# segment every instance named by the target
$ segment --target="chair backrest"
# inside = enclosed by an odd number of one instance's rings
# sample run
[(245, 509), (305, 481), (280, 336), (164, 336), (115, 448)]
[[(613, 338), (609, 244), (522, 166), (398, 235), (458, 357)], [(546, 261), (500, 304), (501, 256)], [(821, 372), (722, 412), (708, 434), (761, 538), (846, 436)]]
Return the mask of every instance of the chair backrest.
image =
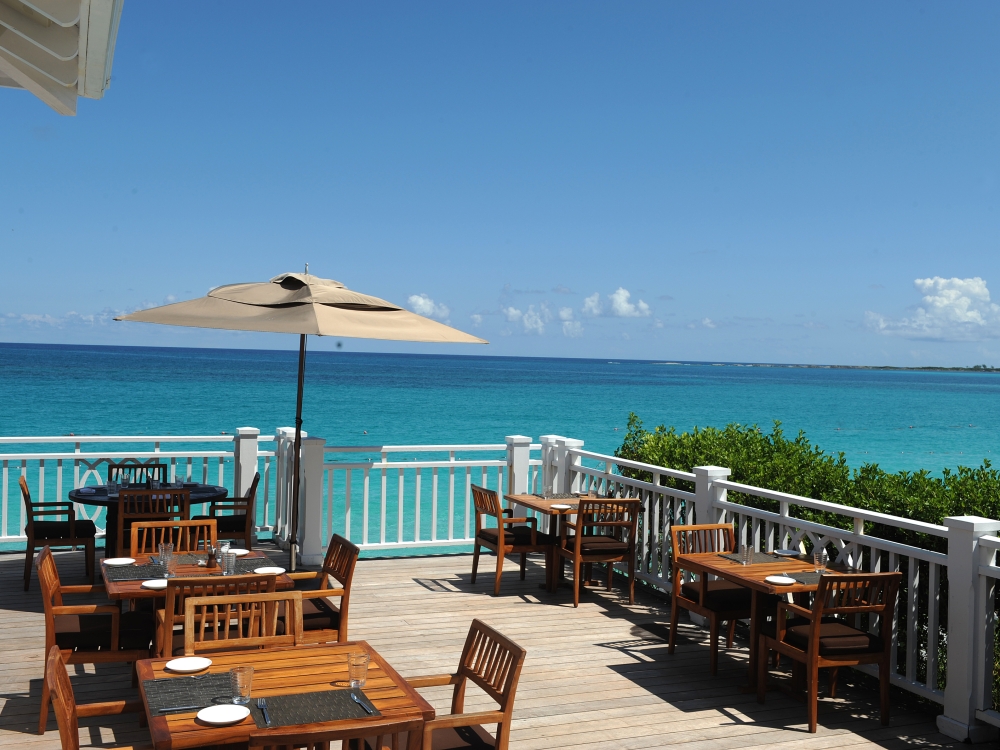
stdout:
[(62, 654), (58, 646), (52, 646), (47, 652), (45, 673), (58, 726), (62, 750), (79, 750), (79, 731), (76, 701)]
[(688, 525), (673, 524), (670, 529), (671, 538), (672, 560), (676, 561), (679, 555), (710, 552), (723, 553), (733, 552), (735, 548), (735, 536), (732, 524), (710, 524)]
[[(282, 592), (188, 597), (184, 604), (184, 653), (188, 656), (211, 651), (270, 648), (297, 645), (303, 642), (302, 607), (301, 591), (284, 591)], [(278, 635), (278, 622), (281, 614), (282, 604), (285, 634)]]
[(825, 616), (839, 616), (846, 618), (867, 613), (871, 616), (878, 616), (883, 642), (890, 643), (897, 596), (903, 573), (897, 572), (880, 573), (821, 575), (813, 606), (814, 616), (809, 640), (820, 636), (819, 626)]
[(190, 499), (190, 491), (186, 489), (177, 489), (168, 488), (155, 490), (139, 489), (127, 489), (119, 491), (117, 549), (116, 554), (120, 554), (126, 541), (125, 533), (135, 521), (179, 521), (188, 519)]
[(497, 492), (477, 485), (472, 484), (471, 488), (475, 510), (475, 535), (478, 536), (478, 532), (485, 527), (483, 521), (483, 516), (489, 516), (493, 518), (496, 524), (498, 535), (498, 544), (503, 546), (505, 542), (504, 536), (507, 529), (501, 520), (503, 515), (503, 508)]
[(187, 521), (137, 521), (131, 524), (130, 556), (134, 557), (138, 554), (156, 554), (160, 543), (171, 543), (175, 552), (192, 552), (205, 549), (206, 545), (217, 546), (217, 523), (215, 519), (204, 519)]
[(109, 463), (107, 471), (107, 482), (113, 482), (135, 484), (147, 482), (151, 480), (167, 482), (167, 465), (158, 463), (143, 464), (134, 459), (128, 459), (119, 463)]
[(55, 643), (55, 616), (52, 608), (63, 605), (60, 579), (54, 558), (49, 547), (45, 545), (36, 557), (35, 564), (42, 594), (46, 633), (46, 649), (51, 648)]
[[(356, 746), (350, 740), (359, 740), (358, 747), (369, 747), (373, 750), (404, 750), (409, 733), (414, 733), (418, 738), (422, 734), (424, 722), (422, 717), (400, 719), (396, 717), (381, 717), (337, 722), (337, 729), (297, 729), (291, 730), (282, 728), (251, 730), (249, 748), (273, 748), (328, 747), (331, 742), (343, 742), (343, 748)], [(364, 743), (365, 739), (374, 739), (374, 743)]]
[(452, 713), (462, 713), (464, 709), (464, 700), (467, 681), (471, 681), (497, 702), (505, 715), (504, 721), (498, 724), (496, 747), (507, 747), (515, 693), (527, 651), (479, 619), (474, 618), (462, 652), (452, 702)]
[(348, 620), (351, 590), (354, 573), (360, 552), (359, 547), (338, 534), (334, 534), (331, 539), (319, 578), (319, 590), (331, 589), (330, 578), (333, 578), (344, 591), (339, 603), (340, 620), (338, 630), (342, 633), (348, 633)]
[(33, 509), (33, 504), (31, 499), (30, 492), (25, 477), (21, 476), (19, 479), (19, 484), (25, 509), (26, 521), (26, 535), (30, 539), (34, 538), (33, 527), (34, 518)]
[(597, 500), (580, 497), (577, 514), (578, 538), (583, 535), (597, 534), (613, 536), (630, 542), (634, 540), (639, 501), (627, 499), (611, 499)]

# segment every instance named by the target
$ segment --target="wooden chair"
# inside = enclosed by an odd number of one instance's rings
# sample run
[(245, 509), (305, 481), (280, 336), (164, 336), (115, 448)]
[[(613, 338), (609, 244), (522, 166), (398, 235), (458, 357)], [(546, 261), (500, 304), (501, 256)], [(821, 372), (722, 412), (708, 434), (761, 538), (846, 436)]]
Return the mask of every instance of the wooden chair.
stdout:
[(189, 521), (141, 521), (132, 523), (131, 530), (130, 556), (157, 554), (160, 543), (171, 543), (175, 553), (204, 551), (207, 545), (218, 546), (217, 533), (215, 520), (193, 520)]
[(374, 750), (401, 750), (407, 746), (407, 739), (411, 733), (422, 733), (425, 724), (421, 717), (406, 719), (379, 717), (339, 722), (336, 730), (324, 729), (292, 729), (282, 728), (251, 730), (249, 745), (250, 750), (293, 750), (297, 748), (307, 748), (311, 750), (328, 750), (331, 742), (343, 742), (343, 748), (364, 747)]
[(127, 460), (120, 463), (109, 463), (107, 471), (107, 481), (120, 483), (137, 484), (147, 483), (153, 480), (163, 483), (167, 483), (168, 471), (167, 465), (158, 463), (148, 464), (142, 464), (135, 460)]
[[(36, 565), (42, 594), (45, 620), (45, 653), (49, 654), (54, 647), (60, 650), (63, 661), (68, 664), (88, 664), (134, 662), (150, 657), (150, 645), (153, 635), (153, 616), (148, 612), (121, 612), (117, 604), (95, 605), (65, 605), (62, 597), (67, 594), (89, 594), (106, 592), (103, 585), (62, 586), (60, 582), (56, 565), (50, 549), (45, 546), (38, 556)], [(47, 721), (50, 689), (46, 679), (43, 684), (38, 734), (44, 734)]]
[[(881, 724), (888, 725), (890, 717), (890, 653), (892, 645), (892, 631), (897, 594), (902, 576), (900, 572), (821, 576), (812, 610), (787, 602), (779, 603), (774, 635), (762, 634), (759, 641), (757, 687), (757, 701), (765, 703), (768, 656), (772, 650), (805, 665), (809, 733), (817, 732), (818, 696), (818, 669), (831, 667), (830, 696), (836, 697), (836, 671), (839, 667), (866, 664), (878, 664), (880, 688)], [(879, 620), (877, 634), (848, 625), (854, 618), (866, 614)], [(787, 615), (795, 615), (790, 621)]]
[(708, 581), (707, 576), (702, 576), (696, 581), (683, 582), (677, 559), (680, 555), (706, 552), (731, 553), (735, 550), (735, 536), (732, 524), (714, 524), (684, 525), (674, 524), (671, 528), (671, 537), (674, 587), (671, 596), (671, 615), (669, 632), (668, 653), (674, 654), (679, 609), (683, 608), (709, 620), (710, 642), (710, 668), (713, 675), (717, 673), (718, 659), (718, 635), (720, 622), (728, 622), (727, 648), (732, 648), (737, 619), (748, 619), (751, 615), (752, 592), (748, 588), (723, 580)]
[(255, 510), (255, 498), (260, 476), (259, 471), (255, 475), (249, 490), (243, 497), (227, 498), (213, 501), (209, 508), (209, 516), (193, 516), (194, 520), (213, 518), (217, 523), (219, 538), (229, 540), (240, 540), (243, 547), (251, 550), (256, 517)]
[[(318, 587), (306, 590), (299, 589), (302, 599), (303, 636), (306, 643), (347, 642), (349, 608), (353, 576), (360, 551), (358, 547), (340, 535), (334, 534), (331, 539), (321, 571), (304, 571), (287, 574), (295, 581), (318, 580)], [(332, 597), (339, 597), (339, 606), (330, 601)], [(331, 588), (331, 577), (340, 586)]]
[(158, 658), (182, 655), (184, 650), (184, 641), (183, 630), (175, 633), (175, 628), (183, 628), (187, 598), (196, 597), (225, 596), (276, 592), (276, 576), (251, 574), (222, 577), (211, 577), (179, 578), (169, 579), (165, 592), (164, 608), (156, 610), (156, 640), (155, 653)]
[[(184, 656), (191, 656), (203, 653), (247, 649), (261, 649), (292, 646), (303, 644), (301, 593), (297, 591), (271, 592), (186, 598), (184, 613)], [(279, 634), (279, 605), (284, 605), (284, 634)]]
[[(50, 685), (52, 701), (58, 725), (62, 750), (80, 750), (78, 717), (108, 716), (143, 711), (143, 701), (114, 701), (77, 705), (63, 656), (58, 646), (52, 646), (47, 655), (45, 670), (45, 682)], [(151, 744), (138, 747), (134, 746), (107, 748), (109, 750), (152, 750)]]
[[(93, 585), (95, 576), (95, 545), (96, 527), (92, 520), (76, 520), (73, 502), (56, 502), (36, 503), (32, 502), (26, 479), (22, 476), (19, 480), (25, 511), (26, 526), (25, 531), (27, 537), (24, 572), (24, 591), (28, 590), (30, 585), (32, 564), (36, 548), (44, 546), (83, 546), (85, 550), (85, 571)], [(35, 520), (47, 516), (66, 516), (68, 520)]]
[[(410, 678), (406, 680), (413, 688), (454, 685), (451, 714), (438, 717), (424, 724), (423, 735), (423, 750), (438, 748), (490, 747), (496, 750), (507, 750), (509, 739), (515, 694), (526, 651), (515, 643), (478, 619), (474, 619), (464, 646), (458, 670), (454, 673)], [(467, 681), (474, 683), (500, 705), (499, 710), (463, 713)], [(481, 725), (497, 723), (496, 737), (490, 735)], [(465, 728), (466, 732), (458, 732), (458, 728)]]
[[(475, 485), (471, 485), (475, 511), (475, 536), (471, 583), (476, 581), (481, 547), (493, 551), (497, 556), (493, 596), (499, 595), (504, 559), (506, 555), (515, 554), (520, 555), (520, 580), (525, 578), (527, 554), (531, 552), (545, 552), (549, 557), (556, 539), (548, 534), (537, 531), (537, 519), (532, 517), (512, 517), (511, 509), (503, 510), (497, 492)], [(489, 527), (484, 525), (484, 517), (491, 517), (496, 525)]]
[[(569, 560), (573, 565), (574, 608), (579, 606), (580, 591), (584, 582), (581, 576), (581, 566), (593, 563), (607, 563), (607, 589), (611, 590), (614, 562), (628, 562), (629, 604), (634, 603), (635, 538), (639, 501), (627, 499), (612, 499), (596, 500), (580, 497), (575, 521), (571, 522), (565, 517), (561, 525), (559, 542), (556, 548), (561, 570), (563, 558)], [(573, 536), (568, 536), (567, 529), (573, 529)]]
[(186, 489), (177, 489), (167, 488), (155, 490), (139, 489), (119, 490), (119, 498), (117, 512), (117, 527), (116, 556), (122, 556), (126, 540), (131, 538), (131, 526), (134, 522), (159, 521), (176, 521), (189, 520), (190, 491)]

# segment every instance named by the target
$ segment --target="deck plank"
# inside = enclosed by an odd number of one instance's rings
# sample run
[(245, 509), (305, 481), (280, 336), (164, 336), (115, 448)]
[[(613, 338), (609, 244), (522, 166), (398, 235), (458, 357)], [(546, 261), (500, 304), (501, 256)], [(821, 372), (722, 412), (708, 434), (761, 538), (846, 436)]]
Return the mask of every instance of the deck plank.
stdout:
[[(763, 706), (739, 688), (746, 681), (747, 645), (741, 640), (732, 650), (721, 650), (717, 677), (708, 673), (707, 633), (682, 619), (676, 653), (669, 657), (664, 640), (640, 627), (643, 623), (668, 623), (670, 606), (664, 600), (640, 593), (632, 607), (616, 591), (588, 590), (575, 610), (568, 588), (549, 595), (539, 586), (545, 579), (540, 559), (530, 559), (526, 581), (520, 581), (513, 561), (507, 564), (500, 597), (492, 597), (492, 558), (485, 558), (476, 584), (470, 584), (471, 555), (361, 560), (356, 571), (350, 621), (350, 637), (367, 640), (404, 676), (450, 671), (455, 667), (471, 621), (478, 616), (526, 648), (528, 653), (517, 696), (510, 745), (518, 750), (571, 747), (631, 750), (681, 745), (687, 750), (740, 750), (765, 746), (786, 750), (950, 748), (958, 745), (936, 731), (932, 708), (894, 689), (892, 726), (883, 728), (878, 721), (877, 697), (860, 678), (842, 674), (838, 700), (821, 699), (817, 734), (807, 734), (804, 704), (772, 690)], [(53, 717), (44, 736), (35, 735), (43, 661), (44, 627), (37, 579), (28, 593), (21, 590), (21, 556), (0, 554), (0, 623), (4, 648), (0, 668), (0, 748), (17, 747), (45, 750), (60, 747)], [(135, 696), (125, 665), (76, 665), (71, 679), (80, 702)], [(149, 742), (134, 716), (81, 719), (81, 742), (94, 746)], [(83, 583), (81, 553), (56, 553), (64, 583)], [(450, 689), (432, 688), (423, 693), (440, 712), (449, 711)], [(485, 696), (470, 689), (466, 710), (477, 710), (493, 706)]]

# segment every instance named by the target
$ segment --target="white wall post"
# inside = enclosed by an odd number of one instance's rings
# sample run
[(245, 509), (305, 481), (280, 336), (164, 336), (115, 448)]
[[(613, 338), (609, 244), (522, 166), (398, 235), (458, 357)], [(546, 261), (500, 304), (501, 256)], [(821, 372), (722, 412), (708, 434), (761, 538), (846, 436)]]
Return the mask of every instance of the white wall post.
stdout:
[(558, 480), (557, 484), (554, 488), (554, 492), (561, 493), (580, 492), (581, 477), (579, 473), (573, 471), (572, 467), (578, 467), (583, 463), (580, 457), (570, 457), (568, 451), (572, 449), (582, 449), (584, 444), (583, 440), (568, 438), (559, 438), (555, 446), (558, 453), (560, 469), (557, 474)]
[(695, 523), (702, 524), (718, 523), (722, 514), (720, 510), (713, 507), (714, 501), (725, 500), (727, 493), (725, 489), (714, 486), (714, 481), (728, 478), (731, 472), (728, 468), (713, 466), (702, 466), (700, 467), (693, 467), (692, 471), (696, 475), (695, 486)]
[(557, 444), (561, 437), (557, 435), (542, 435), (539, 439), (541, 446), (542, 475), (541, 490), (543, 495), (547, 492), (553, 492), (558, 481), (557, 477), (558, 471), (558, 449)]
[(982, 686), (977, 684), (976, 675), (983, 671), (977, 667), (985, 660), (987, 646), (980, 625), (985, 623), (987, 605), (992, 609), (992, 602), (980, 601), (979, 591), (980, 537), (1000, 530), (1000, 521), (971, 516), (944, 518), (943, 523), (948, 529), (948, 605), (947, 672), (943, 714), (937, 717), (938, 730), (947, 736), (962, 741), (981, 742), (994, 739), (998, 733), (995, 728), (980, 722), (974, 717)]
[[(530, 485), (530, 451), (531, 437), (519, 435), (505, 436), (507, 456), (507, 494), (528, 494)], [(512, 502), (510, 505), (515, 517), (524, 517), (529, 515), (528, 508)]]
[(323, 516), (322, 511), (325, 438), (302, 438), (300, 469), (301, 473), (298, 534), (300, 562), (305, 565), (319, 565), (323, 563), (326, 549), (326, 541), (323, 537)]
[(248, 491), (258, 467), (258, 438), (260, 433), (259, 429), (252, 427), (238, 427), (234, 440), (234, 496), (241, 497)]

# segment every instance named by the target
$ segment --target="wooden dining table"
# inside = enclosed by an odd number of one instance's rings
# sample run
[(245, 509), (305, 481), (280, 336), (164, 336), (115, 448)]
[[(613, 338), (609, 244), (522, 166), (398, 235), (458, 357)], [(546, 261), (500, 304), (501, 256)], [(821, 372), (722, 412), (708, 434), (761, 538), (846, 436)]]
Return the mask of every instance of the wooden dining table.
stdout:
[[(795, 557), (781, 557), (766, 553), (757, 553), (759, 557), (772, 557), (773, 561), (764, 561), (745, 566), (736, 560), (725, 557), (726, 553), (706, 552), (679, 555), (675, 564), (674, 577), (679, 577), (681, 571), (718, 577), (750, 589), (752, 593), (751, 608), (748, 687), (755, 690), (757, 672), (758, 642), (762, 624), (767, 617), (776, 615), (774, 611), (769, 611), (768, 596), (791, 594), (805, 596), (818, 590), (818, 579), (813, 583), (776, 584), (765, 581), (767, 577), (787, 573), (792, 574), (815, 573), (815, 564), (803, 554)], [(831, 574), (848, 571), (834, 565), (827, 565), (825, 572)]]
[[(348, 677), (347, 654), (366, 651), (370, 656), (367, 679), (362, 691), (384, 718), (429, 721), (435, 717), (435, 709), (391, 667), (386, 660), (364, 641), (342, 643), (298, 646), (263, 650), (232, 651), (209, 655), (213, 662), (203, 674), (224, 673), (237, 666), (252, 666), (251, 703), (258, 698), (345, 689)], [(233, 725), (219, 727), (207, 724), (196, 718), (197, 710), (163, 714), (150, 712), (146, 681), (183, 677), (166, 670), (167, 659), (138, 661), (137, 672), (150, 733), (155, 750), (170, 750), (216, 745), (246, 745), (252, 731), (259, 729), (251, 716)], [(336, 728), (338, 720), (299, 726), (303, 730)], [(412, 732), (408, 748), (418, 750), (422, 738)], [(273, 727), (277, 731), (288, 731), (286, 727)]]
[[(101, 574), (110, 600), (131, 600), (164, 597), (164, 589), (150, 589), (142, 586), (143, 580), (150, 579), (114, 580), (109, 577), (108, 570), (115, 566), (108, 566), (101, 560)], [(174, 578), (195, 578), (207, 576), (222, 576), (221, 566), (214, 568), (200, 566), (196, 564), (177, 564)], [(276, 576), (276, 590), (286, 590), (294, 588), (294, 582), (286, 573)], [(272, 566), (270, 559), (261, 551), (252, 551), (248, 554), (237, 559), (260, 559), (261, 567)], [(139, 566), (147, 564), (155, 555), (136, 555), (134, 565)], [(193, 554), (181, 552), (174, 555)]]
[[(552, 518), (554, 522), (549, 529), (549, 533), (558, 538), (563, 517), (577, 514), (580, 495), (563, 495), (547, 499), (541, 496), (532, 494), (506, 494), (503, 498), (509, 502), (517, 504)], [(558, 588), (561, 566), (554, 547), (546, 553), (545, 563), (546, 567), (546, 579), (545, 588), (552, 593)]]

